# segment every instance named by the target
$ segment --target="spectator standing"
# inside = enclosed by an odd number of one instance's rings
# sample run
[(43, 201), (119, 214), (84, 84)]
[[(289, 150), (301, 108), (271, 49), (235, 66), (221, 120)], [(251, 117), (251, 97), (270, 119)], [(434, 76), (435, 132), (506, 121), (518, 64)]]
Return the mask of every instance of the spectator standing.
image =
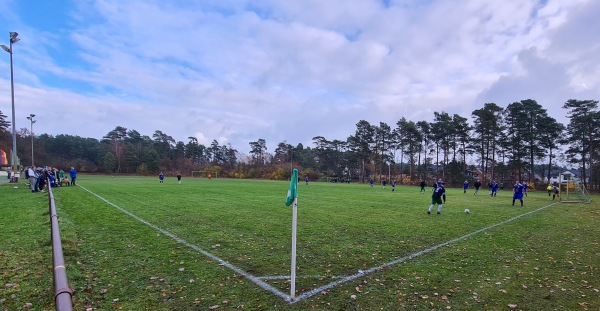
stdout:
[(37, 189), (41, 192), (45, 192), (44, 188), (46, 184), (46, 181), (48, 177), (46, 170), (38, 167), (37, 170), (38, 170)]
[(65, 178), (65, 174), (64, 170), (60, 169), (59, 174), (60, 181), (62, 184), (62, 180), (66, 179)]
[(76, 185), (77, 171), (73, 168), (75, 167), (71, 167), (69, 172), (71, 180), (71, 185), (75, 186)]
[(37, 184), (37, 175), (35, 171), (34, 167), (29, 167), (27, 170), (27, 175), (29, 180), (30, 186), (30, 188), (32, 192), (36, 192), (37, 190), (36, 186)]

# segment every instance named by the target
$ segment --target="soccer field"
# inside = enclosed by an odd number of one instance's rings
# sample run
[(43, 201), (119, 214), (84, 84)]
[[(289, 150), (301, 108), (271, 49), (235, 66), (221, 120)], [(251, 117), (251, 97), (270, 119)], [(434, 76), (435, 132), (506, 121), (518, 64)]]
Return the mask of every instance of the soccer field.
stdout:
[(447, 189), (448, 201), (440, 215), (427, 215), (426, 211), (431, 201), (431, 188), (419, 195), (419, 187), (396, 187), (396, 191), (361, 184), (299, 183), (296, 300), (290, 304), (291, 208), (284, 205), (288, 182), (221, 179), (184, 179), (180, 185), (172, 176), (159, 185), (158, 178), (93, 176), (82, 175), (78, 180), (80, 186), (59, 188), (54, 191), (65, 245), (65, 257), (69, 282), (76, 291), (76, 308), (140, 310), (273, 309), (371, 310), (490, 309), (518, 309), (531, 310), (599, 308), (600, 230), (597, 225), (600, 215), (597, 196), (592, 204), (554, 204), (545, 192), (529, 192), (524, 208), (512, 205), (512, 192), (505, 191), (492, 198), (483, 190), (475, 197), (472, 190), (463, 195), (462, 189)]

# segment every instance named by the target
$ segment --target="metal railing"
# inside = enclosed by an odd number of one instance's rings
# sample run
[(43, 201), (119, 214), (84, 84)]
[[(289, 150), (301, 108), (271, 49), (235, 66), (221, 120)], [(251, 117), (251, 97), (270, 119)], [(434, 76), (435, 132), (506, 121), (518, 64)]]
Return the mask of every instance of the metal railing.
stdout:
[(49, 183), (47, 183), (49, 202), (51, 229), (52, 252), (53, 258), (53, 273), (55, 296), (55, 311), (72, 311), (73, 307), (72, 297), (73, 293), (68, 284), (62, 248), (62, 244), (60, 236), (59, 224), (52, 189)]

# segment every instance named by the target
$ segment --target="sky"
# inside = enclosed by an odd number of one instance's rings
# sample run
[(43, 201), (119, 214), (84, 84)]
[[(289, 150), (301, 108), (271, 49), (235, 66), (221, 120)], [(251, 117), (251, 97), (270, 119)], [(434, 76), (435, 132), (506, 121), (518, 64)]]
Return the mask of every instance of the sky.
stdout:
[[(18, 32), (20, 40), (13, 47), (15, 113), (17, 130), (32, 127), (26, 116), (36, 114), (33, 133), (54, 135), (65, 134), (100, 139), (119, 125), (151, 137), (157, 129), (186, 144), (191, 136), (207, 146), (214, 140), (247, 154), (250, 149), (249, 142), (265, 139), (268, 152), (273, 152), (280, 142), (314, 147), (313, 136), (344, 140), (355, 132), (357, 123), (363, 119), (374, 125), (384, 122), (394, 128), (400, 119), (432, 122), (434, 112), (445, 112), (471, 118), (471, 113), (491, 101), (502, 107), (519, 100), (534, 99), (560, 122), (569, 123), (562, 105), (569, 99), (600, 100), (600, 1), (586, 0), (299, 0), (295, 1), (253, 0), (128, 0), (0, 0), (0, 23), (5, 30), (5, 39), (0, 39), (0, 44), (9, 45), (9, 31)], [(0, 51), (0, 111), (11, 121), (12, 108), (10, 92), (10, 54)]]

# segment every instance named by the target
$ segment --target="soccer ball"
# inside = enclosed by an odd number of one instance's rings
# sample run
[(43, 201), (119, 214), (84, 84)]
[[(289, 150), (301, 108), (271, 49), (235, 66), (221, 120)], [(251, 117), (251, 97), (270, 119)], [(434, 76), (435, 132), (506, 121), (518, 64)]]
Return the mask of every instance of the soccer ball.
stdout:
[(470, 214), (470, 208), (469, 210), (468, 208), (464, 210), (465, 214)]
[(18, 189), (18, 186), (15, 186), (12, 188), (17, 189)]

